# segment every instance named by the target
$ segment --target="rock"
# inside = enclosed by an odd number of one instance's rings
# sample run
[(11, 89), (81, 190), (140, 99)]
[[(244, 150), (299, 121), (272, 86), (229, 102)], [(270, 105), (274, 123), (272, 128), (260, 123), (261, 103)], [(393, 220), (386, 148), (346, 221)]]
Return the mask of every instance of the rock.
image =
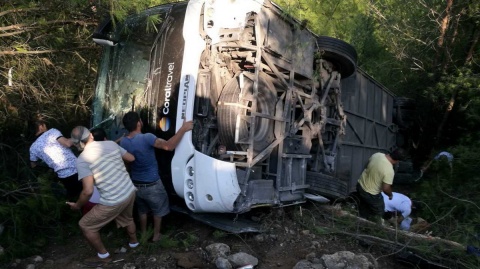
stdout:
[(268, 237), (273, 240), (277, 240), (278, 238), (278, 236), (274, 234), (270, 234)]
[(225, 258), (229, 255), (230, 251), (230, 247), (228, 245), (221, 243), (213, 243), (215, 244), (208, 245), (206, 248), (207, 254), (209, 258), (209, 260), (213, 263), (215, 263), (216, 259), (220, 257)]
[(33, 259), (32, 259), (34, 263), (39, 263), (43, 262), (43, 258), (41, 256), (37, 255), (38, 256), (33, 257)]
[(1, 257), (4, 253), (4, 249), (1, 245), (0, 247), (0, 255)]
[(135, 264), (131, 263), (127, 263), (123, 265), (122, 269), (136, 269), (136, 268)]
[(316, 253), (313, 252), (306, 255), (306, 260), (307, 260), (313, 264), (321, 264), (322, 261), (318, 258), (316, 257)]
[(259, 234), (255, 236), (254, 239), (255, 241), (260, 242), (264, 242), (265, 238), (263, 234)]
[(228, 259), (222, 257), (218, 257), (215, 263), (217, 269), (231, 269), (233, 268)]
[(321, 243), (317, 241), (312, 241), (311, 244), (312, 244), (312, 248), (316, 249), (314, 248), (320, 248), (321, 247)]
[(321, 264), (314, 264), (307, 260), (302, 260), (298, 262), (297, 263), (293, 268), (294, 269), (325, 269), (325, 267)]
[(372, 269), (376, 267), (368, 260), (368, 258), (363, 255), (357, 255), (349, 251), (341, 251), (330, 255), (324, 254), (321, 258), (323, 261), (325, 266), (329, 269), (368, 269)]
[(35, 269), (35, 265), (33, 264), (28, 264), (26, 267), (26, 269)]
[(241, 267), (247, 265), (251, 265), (255, 266), (258, 265), (258, 259), (255, 257), (249, 254), (243, 252), (239, 252), (232, 255), (228, 256), (228, 260), (229, 260), (233, 267)]

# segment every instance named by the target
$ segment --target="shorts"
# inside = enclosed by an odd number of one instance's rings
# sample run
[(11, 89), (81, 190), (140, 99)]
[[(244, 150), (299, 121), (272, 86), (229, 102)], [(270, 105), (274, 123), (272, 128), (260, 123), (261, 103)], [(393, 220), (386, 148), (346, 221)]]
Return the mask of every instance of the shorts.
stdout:
[(117, 224), (117, 227), (125, 227), (130, 225), (135, 222), (132, 215), (134, 203), (136, 195), (134, 190), (127, 199), (121, 203), (117, 205), (113, 206), (108, 206), (100, 204), (95, 205), (88, 213), (81, 218), (79, 222), (79, 226), (84, 230), (92, 231), (97, 232), (103, 227), (112, 221), (115, 220)]
[(160, 179), (154, 184), (143, 187), (136, 185), (137, 190), (137, 194), (135, 202), (137, 207), (137, 210), (140, 215), (147, 214), (150, 210), (154, 214), (152, 215), (162, 217), (170, 213), (168, 195)]

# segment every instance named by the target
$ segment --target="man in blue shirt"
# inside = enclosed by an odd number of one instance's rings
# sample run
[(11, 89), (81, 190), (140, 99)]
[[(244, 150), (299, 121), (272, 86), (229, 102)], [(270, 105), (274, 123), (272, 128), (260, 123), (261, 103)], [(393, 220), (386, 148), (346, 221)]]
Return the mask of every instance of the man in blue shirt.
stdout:
[(170, 213), (168, 197), (165, 189), (159, 175), (158, 167), (155, 155), (155, 148), (169, 151), (173, 151), (180, 141), (185, 133), (193, 129), (193, 121), (184, 122), (182, 126), (175, 135), (168, 140), (164, 140), (151, 133), (142, 134), (141, 130), (143, 125), (138, 113), (132, 111), (125, 114), (122, 121), (129, 134), (120, 140), (120, 145), (135, 156), (135, 161), (130, 164), (130, 173), (133, 184), (138, 188), (136, 202), (140, 220), (140, 229), (143, 234), (146, 230), (147, 224), (147, 213), (152, 210), (153, 216), (154, 233), (151, 240), (154, 242), (160, 240), (160, 230), (162, 217)]

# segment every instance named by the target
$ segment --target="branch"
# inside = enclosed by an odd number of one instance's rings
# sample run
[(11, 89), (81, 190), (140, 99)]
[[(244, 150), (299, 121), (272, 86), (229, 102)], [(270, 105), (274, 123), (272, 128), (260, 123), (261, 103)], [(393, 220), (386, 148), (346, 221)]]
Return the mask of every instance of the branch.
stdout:
[(28, 51), (0, 51), (0, 58), (1, 56), (10, 55), (22, 55), (20, 54), (27, 55), (33, 55), (42, 54), (55, 53), (60, 52), (73, 53), (77, 50), (86, 49), (96, 49), (96, 47), (92, 46), (90, 47), (80, 47), (74, 48), (70, 50), (48, 50)]
[(20, 29), (27, 27), (42, 27), (45, 25), (54, 25), (61, 24), (59, 25), (70, 24), (78, 24), (83, 26), (92, 25), (96, 25), (96, 22), (87, 22), (80, 20), (58, 20), (54, 21), (51, 21), (39, 23), (33, 23), (29, 24), (25, 23), (16, 24), (3, 27), (0, 27), (0, 31), (6, 31)]
[[(449, 240), (437, 237), (433, 237), (428, 235), (419, 234), (411, 232), (395, 229), (385, 226), (380, 226), (377, 224), (368, 220), (359, 217), (349, 213), (349, 212), (329, 206), (321, 206), (320, 208), (334, 215), (339, 216), (345, 216), (350, 217), (355, 219), (359, 222), (366, 225), (374, 227), (377, 229), (381, 229), (385, 231), (394, 233), (398, 233), (408, 238), (413, 238), (429, 242), (433, 242), (442, 243), (449, 246), (459, 250), (464, 250), (467, 248), (460, 243)], [(440, 220), (444, 218), (452, 212), (454, 208), (453, 208), (442, 217), (436, 220), (431, 225), (436, 223), (440, 221)], [(324, 216), (331, 217), (326, 215)]]
[(0, 16), (3, 16), (12, 13), (28, 12), (31, 11), (44, 11), (48, 9), (42, 8), (21, 8), (19, 9), (13, 9), (1, 12), (0, 11)]
[(2, 34), (0, 34), (0, 37), (5, 37), (12, 36), (26, 32), (34, 30), (34, 28), (27, 28), (29, 29), (25, 29), (20, 31), (13, 32)]

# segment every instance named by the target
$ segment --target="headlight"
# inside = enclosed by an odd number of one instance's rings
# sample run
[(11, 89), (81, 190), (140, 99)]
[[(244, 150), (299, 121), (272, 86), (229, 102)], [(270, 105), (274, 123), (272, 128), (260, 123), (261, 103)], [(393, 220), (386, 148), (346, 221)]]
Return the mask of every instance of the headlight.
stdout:
[(187, 182), (187, 186), (189, 189), (193, 189), (194, 183), (192, 179), (188, 179)]
[(194, 170), (192, 166), (188, 166), (187, 168), (187, 172), (189, 176), (193, 176), (194, 174)]

